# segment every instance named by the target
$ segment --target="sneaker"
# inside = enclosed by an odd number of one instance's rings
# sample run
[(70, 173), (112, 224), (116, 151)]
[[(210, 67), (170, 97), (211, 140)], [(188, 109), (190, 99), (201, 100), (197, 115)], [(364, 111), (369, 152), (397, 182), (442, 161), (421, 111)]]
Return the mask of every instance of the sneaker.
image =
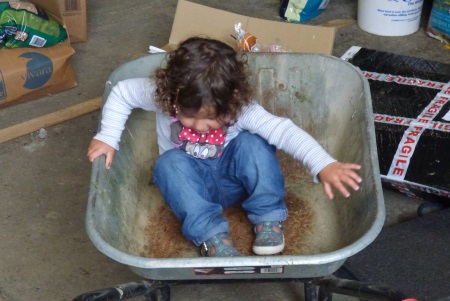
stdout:
[(202, 256), (207, 257), (228, 257), (241, 256), (241, 254), (234, 248), (233, 243), (231, 239), (227, 233), (219, 233), (214, 236), (203, 243), (201, 248), (201, 252)]
[(285, 245), (284, 240), (282, 223), (277, 221), (278, 222), (264, 222), (255, 226), (254, 230), (256, 234), (256, 238), (253, 247), (253, 252), (258, 255), (272, 255), (281, 252), (284, 248)]

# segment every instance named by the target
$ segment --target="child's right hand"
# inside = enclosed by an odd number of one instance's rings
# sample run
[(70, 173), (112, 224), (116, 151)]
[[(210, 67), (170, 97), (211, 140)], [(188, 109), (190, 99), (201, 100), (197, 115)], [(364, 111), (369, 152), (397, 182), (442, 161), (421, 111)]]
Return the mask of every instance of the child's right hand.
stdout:
[(104, 155), (106, 156), (106, 160), (105, 164), (106, 170), (110, 168), (112, 163), (115, 151), (115, 149), (111, 146), (99, 140), (93, 139), (92, 140), (88, 148), (87, 156), (90, 162), (92, 162), (99, 156)]

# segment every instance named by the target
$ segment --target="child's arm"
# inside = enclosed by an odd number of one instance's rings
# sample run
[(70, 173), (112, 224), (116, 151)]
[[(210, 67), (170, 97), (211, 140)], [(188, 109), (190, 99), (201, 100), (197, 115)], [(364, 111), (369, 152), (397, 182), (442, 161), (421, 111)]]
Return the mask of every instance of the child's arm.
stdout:
[(133, 109), (140, 108), (154, 111), (156, 108), (153, 99), (154, 86), (148, 78), (138, 78), (121, 81), (115, 86), (114, 86), (105, 103), (102, 110), (101, 129), (90, 143), (88, 150), (87, 157), (91, 162), (101, 155), (106, 155), (106, 168), (110, 167), (114, 156), (115, 150), (119, 150), (119, 142), (127, 120)]
[(259, 135), (265, 139), (271, 144), (291, 155), (302, 163), (310, 172), (316, 183), (322, 182), (326, 194), (329, 199), (334, 197), (331, 187), (335, 188), (347, 198), (350, 194), (346, 188), (347, 185), (356, 190), (360, 189), (357, 184), (361, 182), (361, 178), (357, 175), (356, 171), (360, 169), (359, 165), (351, 163), (344, 163), (338, 162), (328, 154), (318, 142), (310, 135), (293, 123), (292, 120), (274, 115), (267, 111), (258, 104), (254, 103), (244, 109), (238, 120), (237, 125), (241, 130), (246, 130)]

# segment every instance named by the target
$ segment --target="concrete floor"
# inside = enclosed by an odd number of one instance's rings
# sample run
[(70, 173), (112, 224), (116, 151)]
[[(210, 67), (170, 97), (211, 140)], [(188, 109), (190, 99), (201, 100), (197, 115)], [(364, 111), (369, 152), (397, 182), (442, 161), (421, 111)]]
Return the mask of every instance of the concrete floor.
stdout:
[[(47, 128), (48, 136), (42, 140), (34, 133), (0, 144), (0, 301), (45, 300), (69, 300), (85, 292), (141, 279), (126, 267), (107, 258), (92, 245), (85, 231), (84, 219), (90, 178), (91, 166), (85, 156), (87, 146), (97, 127), (99, 114), (96, 112)], [(78, 86), (70, 90), (12, 107), (0, 111), (0, 128), (5, 128), (84, 101), (102, 95), (105, 80), (118, 65), (148, 50), (148, 45), (163, 46), (168, 40), (177, 0), (135, 0), (131, 1), (111, 0), (88, 1), (88, 17), (89, 41), (73, 45), (76, 51), (72, 61), (78, 78)], [(339, 57), (351, 46), (356, 45), (379, 50), (450, 63), (450, 53), (437, 41), (426, 36), (424, 28), (430, 11), (430, 1), (425, 1), (420, 30), (414, 34), (402, 37), (384, 37), (372, 35), (360, 30), (356, 24), (338, 29), (333, 54)], [(297, 284), (280, 283), (276, 284), (234, 284), (225, 288), (221, 285), (174, 287), (172, 300), (223, 300), (227, 299), (252, 300), (301, 300), (302, 290)], [(238, 1), (198, 0), (194, 2), (249, 16), (280, 21), (278, 15), (279, 1)], [(387, 218), (386, 225), (397, 223), (415, 217), (418, 202), (394, 192), (385, 191)], [(356, 19), (357, 0), (333, 0), (321, 15), (307, 23), (313, 25), (335, 19)], [(231, 293), (223, 294), (224, 289)]]

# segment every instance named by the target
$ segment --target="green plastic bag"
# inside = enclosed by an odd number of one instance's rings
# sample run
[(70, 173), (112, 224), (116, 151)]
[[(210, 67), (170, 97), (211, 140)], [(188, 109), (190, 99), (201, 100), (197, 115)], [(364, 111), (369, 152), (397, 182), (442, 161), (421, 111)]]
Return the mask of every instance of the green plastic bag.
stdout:
[(21, 47), (49, 47), (63, 41), (67, 38), (67, 33), (64, 27), (53, 18), (47, 14), (41, 9), (30, 2), (22, 1), (0, 1), (0, 47), (12, 48)]

